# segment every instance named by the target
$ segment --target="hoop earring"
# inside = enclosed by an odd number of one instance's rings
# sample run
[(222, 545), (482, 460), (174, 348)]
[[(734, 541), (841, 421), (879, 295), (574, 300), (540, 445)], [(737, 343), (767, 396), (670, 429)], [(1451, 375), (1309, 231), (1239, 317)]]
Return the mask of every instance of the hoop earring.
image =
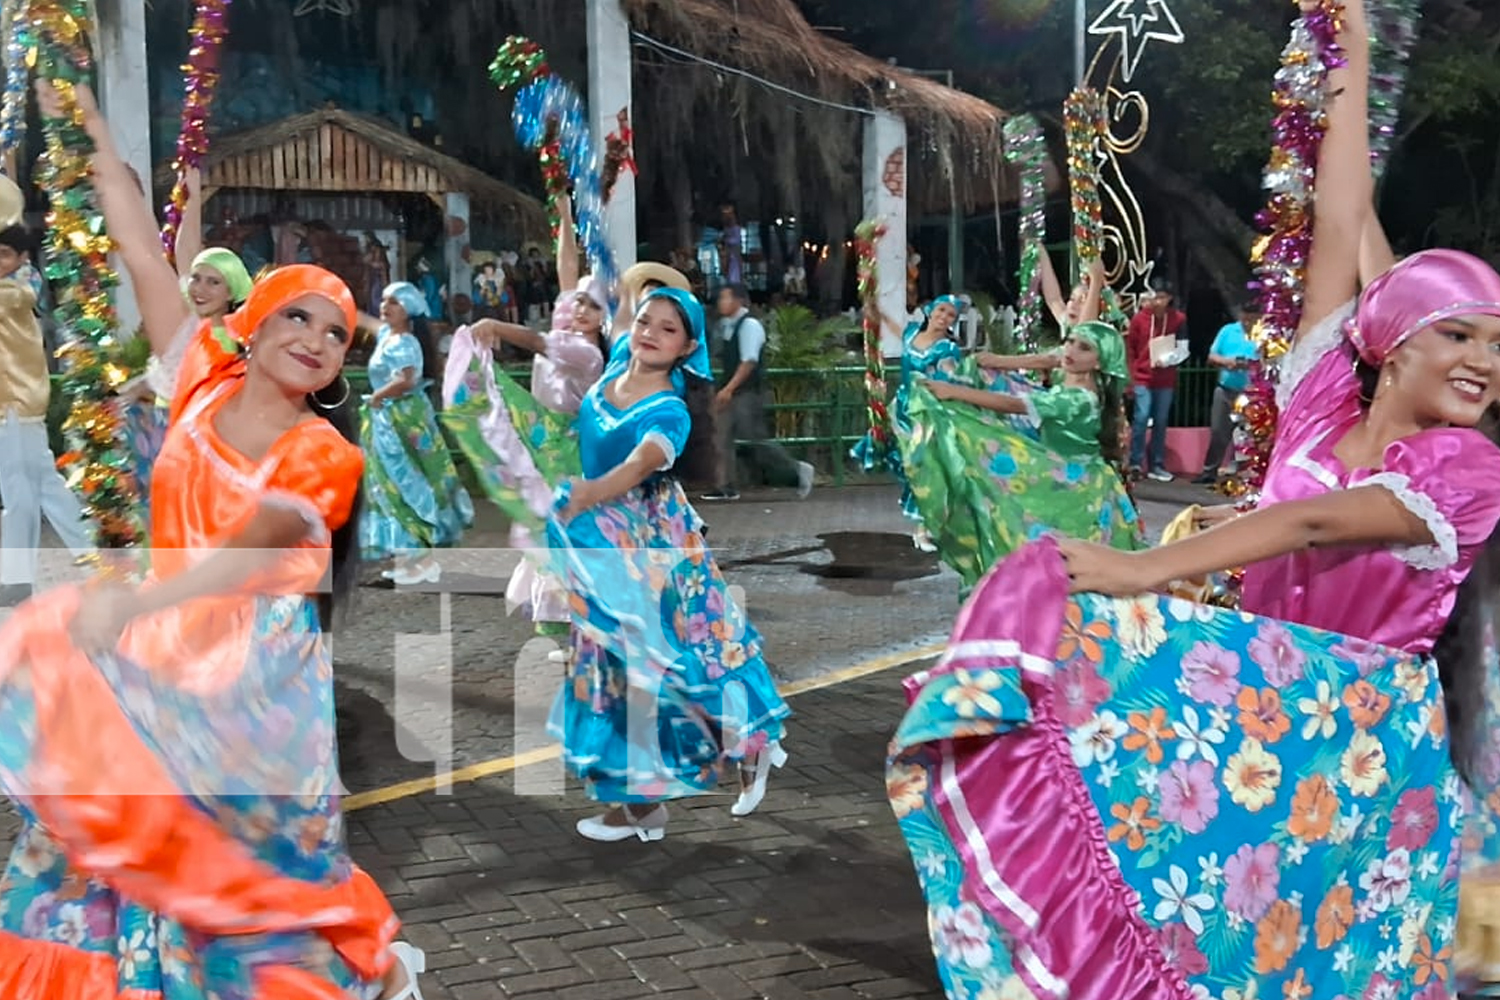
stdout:
[(346, 404), (351, 394), (351, 385), (346, 375), (341, 374), (344, 390), (343, 394), (338, 401), (331, 403), (324, 401), (315, 393), (309, 395), (310, 402), (317, 408), (326, 412), (330, 412), (338, 409)]

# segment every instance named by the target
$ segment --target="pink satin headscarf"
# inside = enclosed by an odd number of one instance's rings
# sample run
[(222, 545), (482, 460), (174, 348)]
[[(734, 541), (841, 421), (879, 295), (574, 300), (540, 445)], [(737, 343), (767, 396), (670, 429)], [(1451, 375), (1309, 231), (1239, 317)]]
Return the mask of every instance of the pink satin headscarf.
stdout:
[(1426, 250), (1407, 258), (1366, 286), (1359, 300), (1354, 324), (1346, 332), (1363, 360), (1377, 368), (1412, 335), (1440, 320), (1463, 315), (1500, 316), (1500, 275), (1483, 260), (1463, 252), (1446, 249)]

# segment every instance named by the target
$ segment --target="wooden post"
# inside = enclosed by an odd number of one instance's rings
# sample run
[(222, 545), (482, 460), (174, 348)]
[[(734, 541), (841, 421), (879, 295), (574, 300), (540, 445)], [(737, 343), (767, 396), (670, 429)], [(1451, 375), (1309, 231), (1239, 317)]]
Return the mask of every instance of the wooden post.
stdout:
[[(629, 121), (632, 113), (632, 54), (629, 23), (620, 0), (587, 0), (587, 40), (589, 59), (589, 104), (590, 122), (596, 144), (602, 155), (607, 137), (620, 129), (618, 118), (623, 110)], [(609, 242), (621, 272), (637, 261), (636, 179), (627, 171), (621, 171), (606, 212)]]
[[(864, 216), (882, 221), (887, 233), (878, 245), (877, 260), (879, 287), (877, 299), (882, 313), (899, 323), (906, 315), (907, 183), (906, 156), (907, 132), (904, 119), (883, 109), (865, 121), (863, 167)], [(882, 325), (882, 350), (887, 357), (900, 356), (902, 349), (900, 334)], [(829, 233), (829, 240), (842, 239), (840, 235)]]
[(447, 274), (449, 314), (452, 319), (452, 302), (457, 295), (462, 294), (473, 300), (473, 272), (466, 252), (470, 245), (470, 196), (466, 193), (450, 192), (445, 195), (445, 225), (444, 258)]
[[(152, 183), (150, 97), (147, 68), (145, 4), (137, 2), (118, 2), (99, 5), (100, 19), (97, 56), (100, 68), (100, 104), (121, 157), (136, 173), (144, 190), (142, 196), (152, 202)], [(113, 264), (120, 273), (120, 283), (115, 297), (121, 335), (132, 335), (140, 325), (140, 315), (129, 276), (120, 266), (118, 255), (114, 255)], [(151, 216), (157, 217), (156, 205)]]

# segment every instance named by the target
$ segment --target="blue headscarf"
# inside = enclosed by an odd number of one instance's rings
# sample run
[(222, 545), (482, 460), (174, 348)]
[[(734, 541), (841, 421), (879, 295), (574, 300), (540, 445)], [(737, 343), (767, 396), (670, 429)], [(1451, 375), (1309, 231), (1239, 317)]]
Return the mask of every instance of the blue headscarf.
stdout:
[(653, 300), (664, 299), (673, 303), (685, 317), (689, 328), (689, 335), (697, 342), (694, 350), (678, 364), (678, 368), (703, 380), (712, 380), (710, 354), (707, 340), (705, 315), (703, 307), (696, 297), (689, 292), (673, 288), (658, 288), (649, 293), (641, 302), (641, 311)]
[(390, 284), (382, 291), (382, 298), (394, 298), (402, 307), (411, 319), (429, 316), (428, 302), (424, 294), (411, 283), (402, 281)]
[(937, 297), (927, 306), (926, 315), (929, 319), (938, 305), (949, 305), (956, 313), (955, 321), (965, 312), (966, 304), (958, 295), (946, 294)]

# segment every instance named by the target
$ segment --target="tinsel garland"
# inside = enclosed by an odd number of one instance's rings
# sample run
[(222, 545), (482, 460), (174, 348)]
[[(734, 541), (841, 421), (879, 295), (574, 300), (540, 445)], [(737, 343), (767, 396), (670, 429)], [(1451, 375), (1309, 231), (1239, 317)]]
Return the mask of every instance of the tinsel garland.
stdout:
[(590, 261), (592, 273), (613, 290), (617, 277), (614, 257), (606, 239), (600, 157), (593, 138), (582, 99), (572, 87), (549, 70), (544, 50), (528, 39), (513, 35), (503, 43), (490, 67), (491, 79), (502, 92), (518, 87), (512, 117), (518, 140), (538, 153), (547, 196), (547, 208), (555, 238), (560, 222), (556, 201), (566, 194), (571, 196), (579, 244)]
[(201, 166), (208, 147), (208, 120), (216, 88), (220, 78), (219, 66), (224, 42), (228, 32), (228, 13), (231, 0), (199, 0), (191, 29), (188, 60), (184, 67), (184, 102), (174, 164), (177, 180), (165, 207), (162, 240), (169, 260), (175, 260), (176, 240), (188, 199), (187, 171)]
[(1272, 98), (1276, 113), (1272, 123), (1273, 144), (1262, 182), (1270, 196), (1256, 219), (1262, 235), (1253, 246), (1251, 261), (1256, 275), (1251, 287), (1261, 299), (1262, 317), (1251, 334), (1260, 352), (1260, 361), (1252, 368), (1250, 385), (1238, 408), (1241, 420), (1236, 437), (1241, 456), (1238, 475), (1227, 484), (1228, 492), (1252, 503), (1266, 475), (1276, 423), (1275, 385), (1281, 358), (1287, 353), (1301, 317), (1306, 268), (1312, 240), (1312, 204), (1318, 152), (1327, 129), (1328, 73), (1343, 64), (1343, 53), (1336, 40), (1342, 27), (1343, 7), (1339, 0), (1325, 0), (1295, 21), (1275, 79)]
[(1371, 46), (1368, 107), (1372, 166), (1378, 179), (1385, 169), (1399, 117), (1406, 79), (1407, 61), (1417, 34), (1416, 26), (1420, 11), (1420, 0), (1382, 0), (1368, 5), (1367, 14), (1370, 24)]
[(28, 38), (29, 29), (26, 0), (3, 0), (3, 6), (0, 10), (0, 31), (4, 40), (5, 78), (3, 100), (0, 104), (0, 155), (7, 154), (17, 149), (25, 133), (27, 97), (29, 70), (27, 55), (30, 44)]
[(143, 536), (138, 493), (123, 440), (121, 421), (110, 401), (113, 393), (126, 381), (127, 373), (117, 361), (116, 317), (111, 293), (119, 281), (107, 261), (111, 246), (91, 181), (91, 157), (95, 149), (84, 128), (74, 86), (91, 78), (94, 65), (89, 44), (93, 29), (90, 0), (31, 0), (28, 13), (36, 72), (43, 85), (55, 88), (64, 115), (44, 120), (46, 149), (39, 163), (38, 180), (49, 196), (47, 276), (56, 294), (54, 316), (67, 335), (67, 343), (58, 353), (64, 364), (61, 388), (70, 412), (62, 427), (70, 448), (58, 463), (69, 472), (69, 484), (84, 502), (84, 513), (95, 525), (97, 545), (104, 550), (138, 545)]
[(1104, 99), (1092, 88), (1081, 87), (1074, 90), (1064, 102), (1063, 113), (1069, 175), (1072, 236), (1075, 261), (1081, 273), (1101, 255), (1103, 226), (1103, 207), (1099, 189), (1101, 177), (1098, 149), (1106, 128)]
[(1041, 317), (1041, 295), (1036, 278), (1040, 255), (1044, 250), (1046, 215), (1045, 171), (1046, 153), (1044, 135), (1034, 115), (1022, 114), (1006, 120), (1003, 129), (1005, 159), (1016, 166), (1019, 176), (1019, 226), (1020, 262), (1017, 275), (1018, 293), (1016, 328), (1017, 346), (1022, 353), (1030, 353), (1036, 349)]
[(862, 322), (865, 363), (865, 384), (871, 440), (879, 451), (887, 453), (896, 446), (887, 404), (887, 391), (881, 342), (882, 318), (879, 300), (879, 280), (877, 262), (878, 245), (887, 233), (886, 225), (876, 220), (866, 220), (856, 227), (854, 240), (857, 266), (857, 290), (862, 306)]

